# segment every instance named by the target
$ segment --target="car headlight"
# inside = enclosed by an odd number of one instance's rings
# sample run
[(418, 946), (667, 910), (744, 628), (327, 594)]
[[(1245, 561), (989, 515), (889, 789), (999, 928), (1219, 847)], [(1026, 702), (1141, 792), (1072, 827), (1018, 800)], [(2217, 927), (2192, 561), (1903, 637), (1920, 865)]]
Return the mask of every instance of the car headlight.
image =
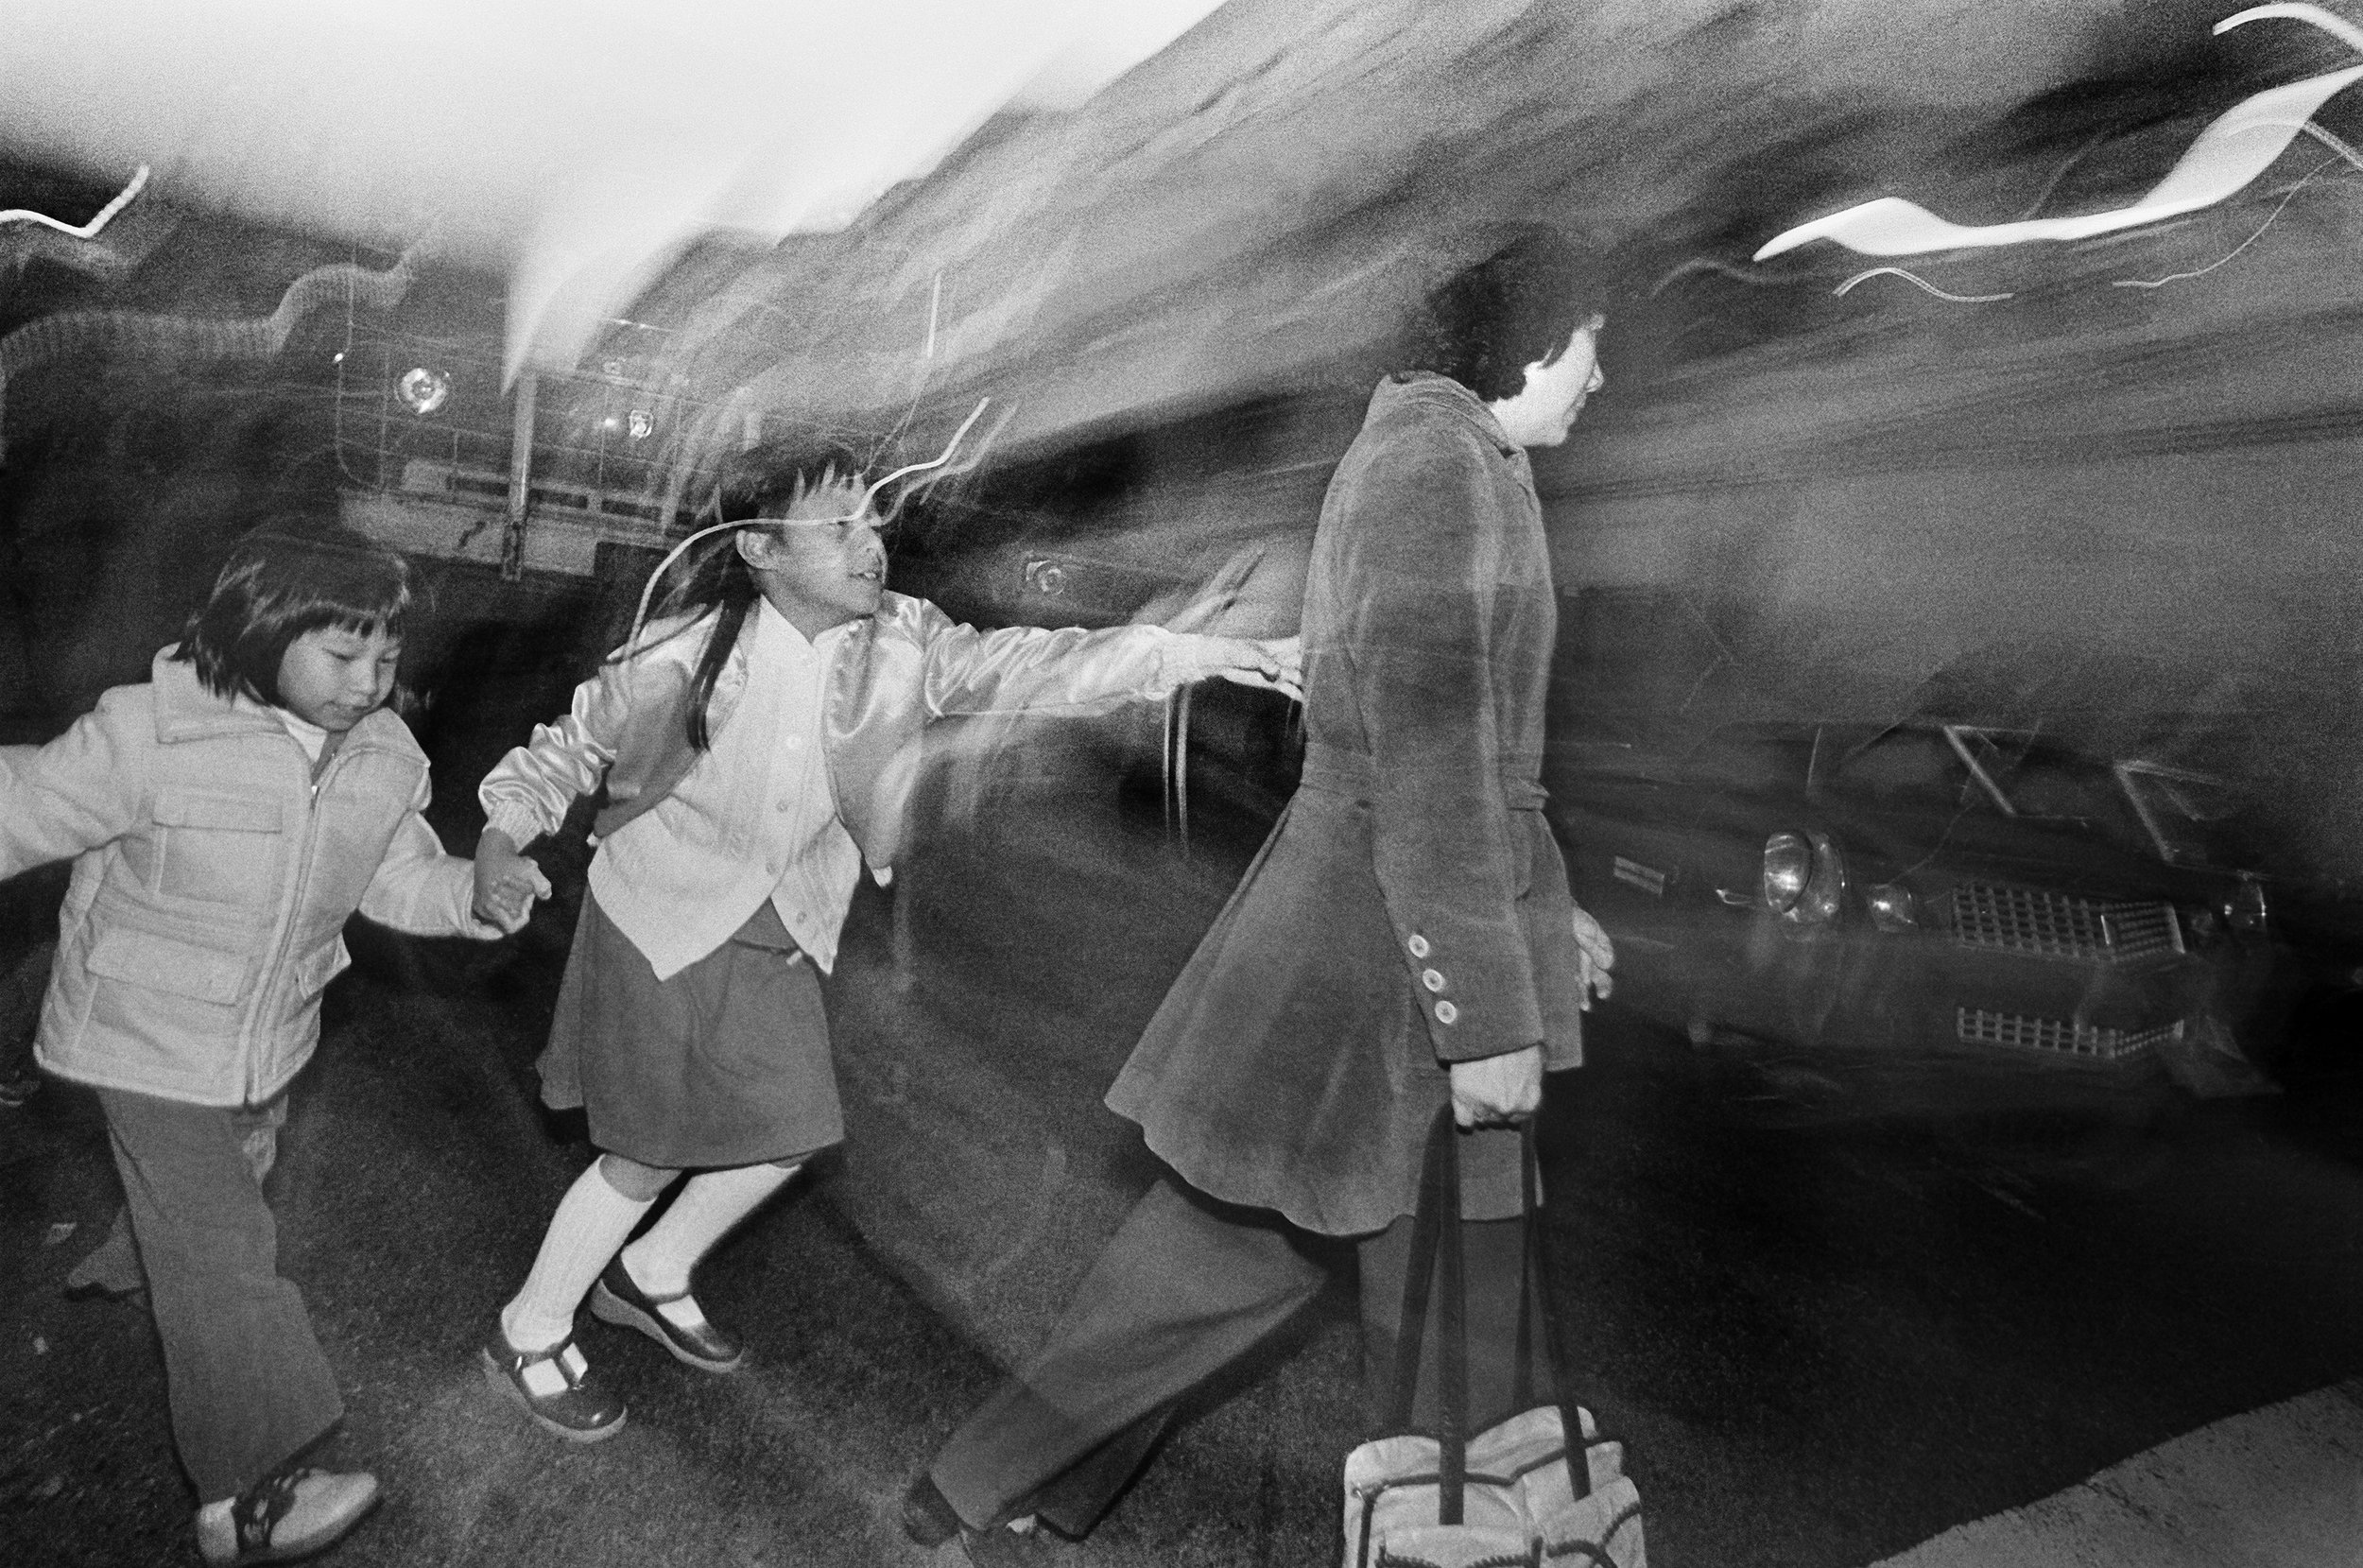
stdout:
[(1846, 881), (1842, 859), (1834, 842), (1824, 834), (1813, 831), (1807, 835), (1811, 854), (1812, 869), (1802, 895), (1785, 916), (1789, 921), (1802, 923), (1824, 923), (1834, 919), (1839, 910)]
[(2268, 922), (2268, 903), (2261, 882), (2252, 877), (2244, 876), (2236, 892), (2225, 910), (2226, 921), (2234, 929), (2250, 935), (2259, 935), (2265, 931)]
[(1813, 869), (1812, 846), (1802, 835), (1785, 831), (1773, 834), (1766, 843), (1761, 885), (1765, 903), (1773, 912), (1785, 914), (1795, 907), (1809, 885)]
[(1874, 885), (1868, 890), (1866, 902), (1874, 925), (1880, 932), (1896, 933), (1915, 928), (1919, 920), (1916, 901), (1910, 890), (1901, 884)]

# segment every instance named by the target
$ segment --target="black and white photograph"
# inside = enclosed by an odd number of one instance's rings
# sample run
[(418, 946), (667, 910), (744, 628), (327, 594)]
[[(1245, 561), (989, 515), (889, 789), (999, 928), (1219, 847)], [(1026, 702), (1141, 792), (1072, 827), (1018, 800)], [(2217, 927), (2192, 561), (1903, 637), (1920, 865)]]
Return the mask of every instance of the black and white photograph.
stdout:
[(41, 1568), (2363, 1568), (2363, 0), (9, 0), (0, 8), (0, 1562)]

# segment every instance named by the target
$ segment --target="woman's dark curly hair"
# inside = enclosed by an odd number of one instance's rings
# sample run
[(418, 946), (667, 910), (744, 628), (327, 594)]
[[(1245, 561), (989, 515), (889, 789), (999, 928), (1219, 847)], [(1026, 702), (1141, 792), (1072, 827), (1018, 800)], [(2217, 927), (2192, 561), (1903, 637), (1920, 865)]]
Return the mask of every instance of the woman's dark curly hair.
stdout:
[(1494, 232), (1481, 260), (1467, 267), (1426, 294), (1424, 317), (1406, 370), (1428, 370), (1454, 379), (1486, 403), (1511, 397), (1523, 389), (1526, 366), (1552, 363), (1565, 350), (1577, 329), (1603, 314), (1608, 294), (1597, 258), (1548, 225), (1529, 224)]

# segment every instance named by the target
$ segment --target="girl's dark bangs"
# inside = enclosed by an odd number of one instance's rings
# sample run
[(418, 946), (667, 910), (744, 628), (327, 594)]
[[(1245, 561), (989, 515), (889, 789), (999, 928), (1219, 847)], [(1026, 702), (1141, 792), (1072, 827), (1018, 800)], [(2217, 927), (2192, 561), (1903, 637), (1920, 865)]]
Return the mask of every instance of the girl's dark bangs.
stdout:
[(288, 606), (287, 619), (309, 629), (332, 627), (366, 635), (380, 629), (397, 631), (415, 604), (415, 595), (405, 573), (388, 571), (376, 580), (345, 581), (302, 594), (302, 602)]

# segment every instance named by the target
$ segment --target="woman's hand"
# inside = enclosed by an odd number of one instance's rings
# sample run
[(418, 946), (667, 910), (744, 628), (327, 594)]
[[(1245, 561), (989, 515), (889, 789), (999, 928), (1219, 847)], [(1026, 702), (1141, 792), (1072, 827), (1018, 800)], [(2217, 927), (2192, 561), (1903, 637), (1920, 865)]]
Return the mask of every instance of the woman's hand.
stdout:
[(1581, 1008), (1589, 1011), (1593, 998), (1607, 1000), (1613, 992), (1613, 970), (1615, 960), (1613, 944), (1605, 930), (1595, 918), (1578, 905), (1572, 912), (1573, 932), (1579, 949), (1579, 995)]
[(1450, 1063), (1448, 1069), (1456, 1124), (1462, 1129), (1514, 1126), (1531, 1117), (1539, 1108), (1543, 1093), (1544, 1052), (1540, 1043), (1499, 1056)]
[(1204, 673), (1245, 685), (1278, 690), (1296, 701), (1302, 701), (1302, 659), (1301, 636), (1268, 639), (1198, 637)]
[(480, 836), (474, 863), (474, 888), (473, 910), (476, 918), (500, 929), (506, 936), (522, 928), (529, 917), (534, 899), (550, 897), (551, 887), (535, 861), (521, 853), (504, 832), (490, 828)]

